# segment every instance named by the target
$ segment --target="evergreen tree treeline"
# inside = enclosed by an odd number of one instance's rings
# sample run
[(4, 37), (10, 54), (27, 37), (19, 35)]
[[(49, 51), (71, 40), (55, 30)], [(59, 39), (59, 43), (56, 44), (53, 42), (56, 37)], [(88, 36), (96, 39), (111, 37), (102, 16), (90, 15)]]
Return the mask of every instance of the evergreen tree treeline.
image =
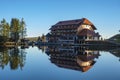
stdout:
[[(3, 19), (0, 23), (0, 41), (4, 41), (2, 40), (7, 41), (11, 41), (18, 42), (19, 39), (21, 39), (25, 38), (26, 34), (26, 26), (25, 22), (23, 18), (20, 20), (16, 18), (12, 18), (10, 24), (7, 22), (6, 21), (4, 18)], [(3, 39), (4, 38), (6, 39)]]

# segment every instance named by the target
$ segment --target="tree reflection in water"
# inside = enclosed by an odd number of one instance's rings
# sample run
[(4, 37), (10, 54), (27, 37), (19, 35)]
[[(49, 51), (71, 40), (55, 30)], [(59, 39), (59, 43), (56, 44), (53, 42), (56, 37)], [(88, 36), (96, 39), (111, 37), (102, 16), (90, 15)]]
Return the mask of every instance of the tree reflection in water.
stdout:
[(25, 49), (21, 49), (17, 47), (9, 48), (3, 47), (5, 48), (0, 48), (0, 66), (3, 70), (4, 68), (4, 67), (8, 65), (9, 64), (10, 64), (10, 68), (13, 70), (18, 69), (20, 66), (21, 71), (22, 69), (23, 68), (25, 64), (26, 54)]
[(108, 51), (110, 52), (110, 53), (119, 58), (118, 60), (120, 61), (120, 48), (116, 48)]
[(60, 46), (62, 47), (58, 46), (60, 47), (50, 46), (46, 49), (46, 54), (50, 56), (50, 61), (55, 64), (55, 65), (59, 67), (64, 68), (75, 70), (85, 72), (91, 68), (95, 63), (95, 61), (96, 63), (95, 58), (98, 58), (100, 56), (99, 51), (92, 50), (86, 49), (83, 47), (67, 46)]

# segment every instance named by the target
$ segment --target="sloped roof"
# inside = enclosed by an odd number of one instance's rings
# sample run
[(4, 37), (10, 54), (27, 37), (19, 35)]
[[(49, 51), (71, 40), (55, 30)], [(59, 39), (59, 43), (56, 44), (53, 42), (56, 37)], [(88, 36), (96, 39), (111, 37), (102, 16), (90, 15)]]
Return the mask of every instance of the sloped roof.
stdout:
[(46, 36), (46, 37), (50, 37), (51, 35), (49, 32)]
[(96, 31), (96, 28), (88, 19), (84, 18), (80, 19), (70, 20), (63, 21), (60, 21), (51, 27), (61, 26), (72, 25), (76, 25), (87, 24), (92, 26), (94, 30), (95, 29)]
[(87, 24), (92, 26), (94, 30), (95, 28), (95, 30), (98, 29), (94, 26), (95, 25), (88, 20), (89, 19), (83, 18), (83, 23), (81, 24)]
[(53, 26), (66, 25), (78, 24), (82, 23), (83, 19), (76, 19), (74, 20), (70, 20), (64, 21), (60, 21)]

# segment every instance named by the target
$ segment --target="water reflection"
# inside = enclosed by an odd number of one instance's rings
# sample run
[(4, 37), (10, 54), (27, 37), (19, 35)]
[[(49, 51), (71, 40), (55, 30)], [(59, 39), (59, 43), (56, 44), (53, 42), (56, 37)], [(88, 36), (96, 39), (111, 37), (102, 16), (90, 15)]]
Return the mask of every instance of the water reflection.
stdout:
[(38, 45), (38, 47), (37, 45), (38, 49), (42, 51), (42, 53), (44, 53), (47, 47), (48, 46), (42, 46)]
[(50, 61), (56, 65), (57, 66), (63, 68), (75, 70), (85, 72), (89, 70), (95, 63), (95, 61), (96, 63), (95, 58), (98, 58), (100, 56), (99, 51), (97, 51), (89, 50), (84, 47), (67, 46), (60, 46), (58, 47), (54, 46), (50, 46), (46, 49), (46, 53), (49, 57), (50, 55)]
[(21, 49), (17, 47), (9, 48), (3, 47), (5, 48), (0, 48), (0, 66), (3, 70), (5, 67), (6, 66), (10, 66), (11, 71), (12, 70), (15, 70), (19, 68), (19, 66), (22, 71), (22, 67), (23, 68), (25, 64), (26, 54), (25, 49)]
[(120, 48), (116, 48), (108, 51), (110, 52), (110, 53), (119, 58), (119, 62), (120, 60)]

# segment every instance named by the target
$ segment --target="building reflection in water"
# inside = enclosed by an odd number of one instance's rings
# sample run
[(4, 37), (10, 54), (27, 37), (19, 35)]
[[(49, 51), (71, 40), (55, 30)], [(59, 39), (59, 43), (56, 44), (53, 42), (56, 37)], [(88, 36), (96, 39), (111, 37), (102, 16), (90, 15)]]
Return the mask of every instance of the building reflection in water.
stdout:
[(17, 47), (13, 47), (15, 48), (0, 48), (0, 66), (3, 70), (4, 68), (4, 67), (9, 65), (12, 71), (13, 70), (18, 69), (20, 66), (21, 71), (22, 69), (23, 68), (25, 64), (26, 54), (25, 49), (21, 49)]
[(63, 46), (60, 47), (50, 46), (46, 49), (46, 54), (50, 56), (50, 61), (55, 64), (55, 65), (59, 67), (64, 68), (75, 70), (85, 72), (89, 70), (95, 63), (95, 61), (96, 63), (95, 58), (98, 58), (100, 56), (99, 51), (95, 51), (87, 50), (83, 47), (66, 46), (63, 47)]

